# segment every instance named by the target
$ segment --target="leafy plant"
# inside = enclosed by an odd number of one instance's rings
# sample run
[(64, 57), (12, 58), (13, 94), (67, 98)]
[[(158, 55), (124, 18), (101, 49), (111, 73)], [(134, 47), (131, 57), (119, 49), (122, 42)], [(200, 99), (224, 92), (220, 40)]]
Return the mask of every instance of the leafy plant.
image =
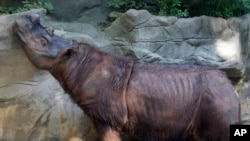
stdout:
[(111, 1), (107, 4), (110, 4), (108, 5), (114, 8), (118, 8), (116, 9), (123, 7), (126, 3), (126, 1), (122, 0), (113, 0)]
[(11, 12), (16, 10), (16, 8), (12, 7), (0, 7), (0, 13), (13, 13)]
[(240, 0), (241, 4), (241, 9), (246, 13), (250, 12), (250, 0)]
[(217, 1), (213, 0), (215, 1), (211, 1), (207, 2), (209, 1), (204, 2), (207, 6), (214, 7), (216, 8), (214, 9), (210, 8), (210, 11), (208, 8), (206, 15), (211, 16), (222, 17), (226, 18), (231, 17), (235, 15), (237, 15), (237, 9), (239, 9), (239, 3), (235, 0), (221, 0)]
[(244, 14), (250, 12), (250, 0), (154, 0), (156, 1), (148, 0), (110, 0), (109, 6), (116, 8), (120, 10), (125, 11), (132, 8), (137, 9), (146, 9), (153, 13), (158, 13), (158, 15), (176, 16), (178, 17), (199, 16), (204, 15), (227, 18), (234, 16), (239, 16)]
[(219, 17), (228, 18), (234, 16), (239, 16), (247, 12), (243, 12), (242, 7), (245, 7), (242, 1), (247, 2), (249, 2), (249, 0), (208, 0), (198, 0), (200, 1), (187, 0), (189, 3), (185, 2), (185, 6), (189, 8), (190, 16), (196, 16), (205, 15)]
[(150, 11), (155, 11), (160, 15), (170, 15), (180, 17), (186, 17), (188, 16), (188, 12), (187, 9), (182, 10), (181, 3), (181, 1), (179, 0), (158, 0), (152, 4), (152, 3), (150, 4), (146, 3), (146, 0), (111, 0), (108, 5), (114, 8), (121, 9), (124, 11), (128, 10), (129, 9), (146, 9)]
[(160, 6), (159, 15), (168, 15), (168, 16), (170, 15), (180, 17), (187, 17), (188, 15), (188, 10), (186, 9), (182, 10), (181, 3), (181, 1), (179, 0), (157, 0), (158, 2), (159, 8)]
[(43, 8), (47, 9), (49, 11), (53, 10), (53, 6), (51, 2), (43, 2)]
[(51, 3), (52, 2), (46, 2), (43, 0), (37, 0), (37, 2), (35, 2), (31, 3), (31, 2), (27, 0), (23, 0), (25, 1), (22, 1), (22, 5), (24, 6), (20, 7), (0, 7), (0, 13), (6, 13), (10, 14), (15, 13), (27, 11), (32, 9), (43, 8), (47, 9), (49, 11), (53, 9), (53, 7)]
[(118, 8), (123, 10), (134, 9), (147, 9), (148, 7), (148, 6), (145, 1), (146, 0), (112, 0), (109, 2), (109, 6), (113, 7), (114, 8)]

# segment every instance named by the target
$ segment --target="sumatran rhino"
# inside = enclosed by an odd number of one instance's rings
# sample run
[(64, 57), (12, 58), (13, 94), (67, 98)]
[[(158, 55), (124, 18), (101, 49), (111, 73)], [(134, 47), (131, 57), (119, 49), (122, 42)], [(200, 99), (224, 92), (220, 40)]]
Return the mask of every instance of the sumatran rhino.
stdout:
[(115, 55), (103, 52), (96, 47), (84, 43), (80, 43), (55, 36), (52, 30), (41, 25), (38, 15), (32, 14), (17, 19), (13, 27), (13, 31), (20, 38), (23, 48), (29, 59), (37, 68), (48, 70), (60, 83), (62, 87), (70, 96), (73, 100), (90, 118), (94, 124), (103, 141), (121, 141), (120, 133), (122, 132), (143, 141), (229, 141), (229, 125), (240, 123), (240, 102), (238, 96), (230, 82), (222, 72), (211, 68), (191, 65), (174, 65), (141, 63), (133, 59)]

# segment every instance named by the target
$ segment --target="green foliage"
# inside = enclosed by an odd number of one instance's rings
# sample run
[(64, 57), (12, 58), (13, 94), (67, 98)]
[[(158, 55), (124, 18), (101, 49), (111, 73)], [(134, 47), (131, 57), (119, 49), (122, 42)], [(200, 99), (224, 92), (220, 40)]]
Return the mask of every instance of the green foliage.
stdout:
[(250, 0), (240, 0), (241, 4), (241, 9), (246, 13), (250, 12)]
[(47, 9), (49, 11), (53, 10), (53, 6), (51, 2), (43, 2), (42, 4), (43, 8)]
[(113, 0), (109, 2), (109, 6), (113, 7), (114, 8), (121, 8), (127, 3), (123, 0)]
[(12, 7), (0, 7), (0, 13), (14, 13), (12, 12), (16, 10), (16, 8)]
[(51, 3), (52, 2), (46, 2), (43, 0), (37, 0), (37, 2), (31, 3), (31, 2), (27, 0), (23, 0), (22, 3), (23, 6), (21, 7), (0, 7), (0, 13), (6, 13), (10, 14), (15, 13), (27, 11), (33, 9), (44, 8), (48, 10), (49, 11), (53, 9), (53, 7)]
[(237, 0), (211, 0), (207, 1), (203, 0), (202, 2), (198, 3), (194, 9), (196, 9), (199, 15), (206, 15), (210, 16), (221, 17), (226, 18), (234, 16), (238, 16), (239, 13), (237, 13), (239, 8), (240, 8), (239, 1)]
[(129, 9), (147, 9), (150, 11), (158, 11), (156, 12), (160, 15), (171, 15), (179, 17), (184, 17), (188, 16), (188, 12), (187, 9), (183, 10), (181, 8), (181, 1), (179, 0), (158, 0), (156, 1), (154, 6), (150, 5), (146, 3), (146, 0), (111, 0), (108, 5), (114, 8), (121, 9), (125, 11)]
[[(205, 15), (219, 17), (227, 18), (235, 16), (240, 16), (249, 12), (250, 8), (250, 0), (209, 0), (195, 0), (197, 1), (191, 0), (186, 0), (185, 2), (185, 6), (188, 7), (189, 7), (190, 16), (196, 16)], [(181, 0), (183, 1), (185, 0)]]
[(188, 15), (188, 10), (186, 9), (182, 10), (181, 3), (181, 1), (179, 0), (157, 0), (158, 4), (160, 8), (159, 13), (159, 15), (163, 15), (162, 16), (166, 15), (171, 16), (169, 15), (180, 17), (187, 17)]
[(148, 7), (144, 0), (112, 0), (109, 2), (109, 6), (114, 7), (112, 8), (117, 8), (126, 10), (131, 9), (147, 9)]
[(132, 8), (135, 9), (146, 9), (153, 13), (157, 13), (158, 15), (162, 15), (182, 17), (198, 16), (205, 15), (219, 17), (228, 18), (234, 16), (239, 16), (247, 13), (250, 12), (250, 0), (154, 0), (156, 1), (150, 0), (110, 0), (109, 5), (110, 6), (114, 8), (121, 9), (123, 12), (127, 10)]

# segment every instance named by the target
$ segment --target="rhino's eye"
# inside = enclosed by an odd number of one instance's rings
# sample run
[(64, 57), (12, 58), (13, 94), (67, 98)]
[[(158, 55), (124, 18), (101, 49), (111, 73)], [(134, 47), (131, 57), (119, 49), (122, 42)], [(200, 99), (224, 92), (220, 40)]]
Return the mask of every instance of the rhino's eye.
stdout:
[(41, 37), (40, 42), (41, 46), (43, 47), (47, 47), (47, 40), (46, 40), (42, 38)]

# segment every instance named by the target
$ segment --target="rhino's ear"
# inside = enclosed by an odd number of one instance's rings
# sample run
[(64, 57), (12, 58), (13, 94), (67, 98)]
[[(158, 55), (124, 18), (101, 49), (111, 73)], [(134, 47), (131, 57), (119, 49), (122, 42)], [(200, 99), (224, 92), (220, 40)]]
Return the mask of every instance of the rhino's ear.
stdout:
[[(22, 30), (17, 28), (16, 26), (14, 29), (13, 27), (13, 31), (16, 32), (17, 33), (19, 38), (22, 42), (27, 43), (27, 36), (26, 38), (27, 34), (26, 36), (23, 30), (22, 32)], [(16, 31), (14, 31), (14, 30), (15, 30)]]
[(76, 50), (75, 50), (78, 45), (77, 41), (76, 40), (72, 40), (71, 43), (70, 47), (66, 49), (66, 52), (65, 50), (63, 54), (64, 56), (65, 57), (70, 57), (76, 53)]

